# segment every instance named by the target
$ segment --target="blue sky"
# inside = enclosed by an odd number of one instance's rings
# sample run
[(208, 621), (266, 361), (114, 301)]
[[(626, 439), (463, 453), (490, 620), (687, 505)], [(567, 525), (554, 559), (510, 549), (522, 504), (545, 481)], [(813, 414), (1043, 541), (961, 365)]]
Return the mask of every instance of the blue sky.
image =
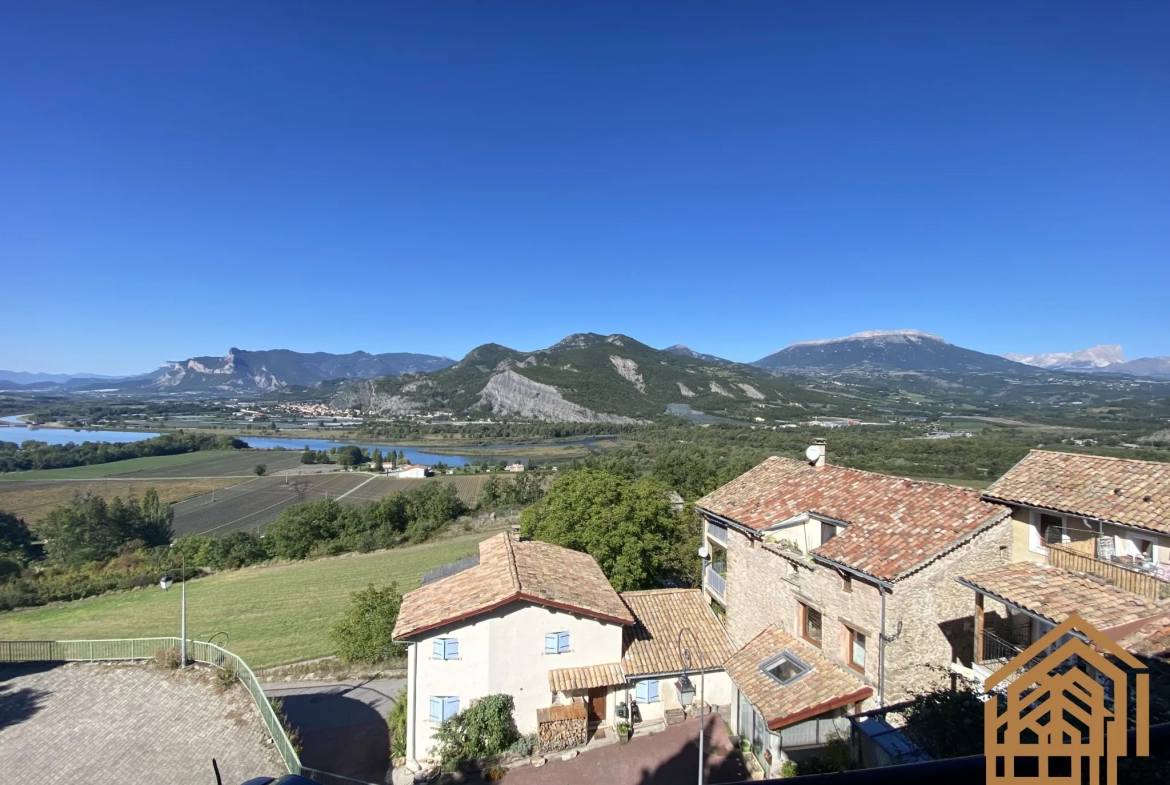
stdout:
[(462, 354), (484, 341), (537, 349), (576, 331), (622, 332), (659, 347), (677, 342), (737, 360), (752, 361), (792, 341), (878, 328), (917, 328), (982, 351), (1057, 351), (1120, 342), (1131, 357), (1170, 353), (1170, 3), (892, 2), (549, 3), (91, 2), (5, 3), (0, 12), (0, 369), (134, 373), (173, 359), (243, 348)]

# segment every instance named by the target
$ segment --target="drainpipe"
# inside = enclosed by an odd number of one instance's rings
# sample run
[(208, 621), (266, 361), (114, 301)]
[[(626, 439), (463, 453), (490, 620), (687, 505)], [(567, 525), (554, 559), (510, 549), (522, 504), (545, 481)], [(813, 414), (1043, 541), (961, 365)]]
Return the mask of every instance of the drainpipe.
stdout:
[(413, 662), (414, 667), (410, 669), (411, 683), (408, 693), (408, 706), (407, 711), (408, 731), (411, 744), (409, 761), (414, 762), (418, 760), (416, 755), (417, 731), (415, 720), (417, 713), (417, 672), (418, 668), (417, 643), (413, 641), (410, 645), (408, 663)]
[(878, 702), (878, 707), (884, 707), (884, 691), (885, 661), (886, 635), (886, 592), (884, 587), (878, 586), (881, 596), (881, 628), (879, 638), (880, 642), (879, 651), (879, 679)]

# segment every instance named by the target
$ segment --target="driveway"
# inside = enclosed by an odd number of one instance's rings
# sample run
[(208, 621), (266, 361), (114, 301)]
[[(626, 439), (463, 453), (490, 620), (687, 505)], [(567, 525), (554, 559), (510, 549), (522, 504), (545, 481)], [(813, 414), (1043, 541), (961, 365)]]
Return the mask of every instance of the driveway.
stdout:
[(374, 783), (383, 783), (390, 765), (388, 717), (399, 691), (406, 684), (404, 679), (316, 682), (312, 681), (263, 684), (265, 693), (270, 699), (279, 698), (289, 722), (299, 731), (302, 743), (301, 761), (305, 766)]
[[(581, 753), (573, 760), (563, 761), (554, 754), (543, 767), (524, 766), (510, 770), (505, 781), (510, 785), (576, 785), (580, 783), (604, 783), (608, 785), (671, 785), (698, 781), (698, 719), (693, 719), (670, 727), (659, 733), (635, 738), (625, 745), (617, 744)], [(707, 761), (704, 782), (713, 784), (744, 781), (750, 778), (739, 754), (733, 750), (725, 724), (718, 715), (710, 715), (706, 722), (705, 756)]]

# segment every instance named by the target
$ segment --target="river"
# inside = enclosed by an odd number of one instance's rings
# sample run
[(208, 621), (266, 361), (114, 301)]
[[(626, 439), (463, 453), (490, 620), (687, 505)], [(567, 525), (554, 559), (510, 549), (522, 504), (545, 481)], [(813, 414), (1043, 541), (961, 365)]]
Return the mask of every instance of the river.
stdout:
[[(471, 448), (468, 454), (440, 454), (420, 451), (418, 447), (402, 446), (322, 439), (241, 435), (240, 439), (257, 449), (283, 449), (300, 451), (306, 446), (315, 450), (327, 450), (331, 448), (355, 444), (372, 453), (373, 449), (381, 449), (384, 454), (391, 449), (403, 451), (410, 463), (431, 464), (442, 462), (450, 466), (461, 466), (483, 459), (488, 455), (497, 460), (502, 458), (521, 459), (527, 457), (525, 448), (541, 445), (497, 445)], [(53, 445), (87, 442), (129, 443), (159, 436), (159, 433), (134, 431), (52, 428), (29, 428), (20, 419), (20, 415), (0, 417), (0, 422), (9, 423), (9, 427), (0, 426), (0, 440), (19, 443), (30, 439)], [(593, 438), (576, 440), (591, 447)]]

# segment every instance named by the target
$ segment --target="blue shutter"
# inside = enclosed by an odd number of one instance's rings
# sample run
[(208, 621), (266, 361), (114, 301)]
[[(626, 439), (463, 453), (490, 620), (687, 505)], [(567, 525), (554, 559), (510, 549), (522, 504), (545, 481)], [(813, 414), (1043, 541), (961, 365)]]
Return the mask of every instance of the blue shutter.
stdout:
[(656, 679), (648, 682), (647, 681), (648, 687), (647, 702), (655, 702), (659, 700), (659, 683)]
[(447, 639), (444, 641), (445, 647), (444, 659), (456, 659), (459, 654), (458, 639)]
[(431, 697), (430, 701), (429, 720), (437, 722), (442, 721), (443, 717), (443, 704), (442, 699), (435, 697)]
[(442, 639), (437, 639), (433, 641), (433, 658), (438, 659), (444, 659), (444, 644)]
[(453, 716), (459, 712), (459, 699), (456, 697), (449, 697), (444, 699), (443, 712), (443, 719), (445, 720)]
[(647, 688), (648, 682), (642, 681), (636, 682), (636, 700), (643, 703), (648, 702), (648, 690)]
[(558, 634), (557, 649), (558, 653), (569, 651), (569, 632), (562, 632)]
[(558, 633), (550, 633), (545, 635), (545, 653), (558, 653)]

